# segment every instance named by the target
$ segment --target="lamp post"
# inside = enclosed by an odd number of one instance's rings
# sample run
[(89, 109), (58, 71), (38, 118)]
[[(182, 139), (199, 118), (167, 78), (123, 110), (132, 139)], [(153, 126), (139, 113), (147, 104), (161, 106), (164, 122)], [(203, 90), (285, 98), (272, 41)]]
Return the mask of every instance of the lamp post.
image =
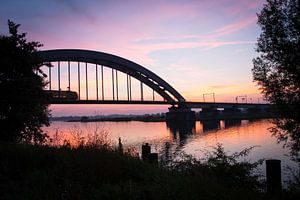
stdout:
[(215, 102), (215, 93), (206, 93), (204, 94), (203, 95), (203, 102), (205, 102), (205, 96), (210, 95), (212, 95), (214, 104)]
[[(245, 103), (247, 104), (247, 95), (242, 95), (240, 96), (236, 96), (235, 101), (236, 99), (236, 103), (238, 103), (238, 99), (241, 98), (242, 100), (242, 104), (245, 99), (246, 102)], [(252, 99), (251, 98), (251, 100), (252, 100)]]

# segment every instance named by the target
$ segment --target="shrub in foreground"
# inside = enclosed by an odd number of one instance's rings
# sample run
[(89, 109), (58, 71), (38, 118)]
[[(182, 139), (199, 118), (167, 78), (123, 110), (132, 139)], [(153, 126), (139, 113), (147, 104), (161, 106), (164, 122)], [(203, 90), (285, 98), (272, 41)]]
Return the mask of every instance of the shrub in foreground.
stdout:
[(238, 180), (244, 176), (238, 175), (237, 177), (225, 179), (236, 173), (230, 169), (222, 172), (211, 164), (203, 165), (199, 165), (191, 160), (169, 168), (161, 167), (142, 162), (137, 158), (122, 154), (117, 151), (106, 149), (57, 147), (22, 145), (0, 144), (0, 156), (1, 160), (0, 171), (1, 180), (0, 185), (1, 198), (6, 199), (261, 199), (263, 195), (254, 185), (250, 180), (246, 180), (244, 185), (240, 185), (244, 180)]

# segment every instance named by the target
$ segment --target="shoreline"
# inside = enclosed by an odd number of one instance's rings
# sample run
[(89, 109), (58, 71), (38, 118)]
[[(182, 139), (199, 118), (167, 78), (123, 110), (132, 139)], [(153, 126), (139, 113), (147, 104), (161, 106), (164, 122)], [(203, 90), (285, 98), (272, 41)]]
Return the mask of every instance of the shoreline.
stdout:
[[(102, 117), (98, 118), (82, 117), (63, 117), (60, 119), (55, 118), (54, 120), (50, 118), (50, 121), (54, 121), (73, 122), (129, 122), (133, 121), (146, 122), (166, 122), (166, 118), (163, 116), (158, 117), (148, 116), (135, 116), (131, 117)], [(267, 119), (274, 118), (274, 116), (270, 115), (260, 115), (254, 114), (256, 115), (250, 114), (252, 115), (245, 115), (217, 116), (196, 116), (196, 120), (194, 121), (205, 121), (224, 120), (244, 120)]]

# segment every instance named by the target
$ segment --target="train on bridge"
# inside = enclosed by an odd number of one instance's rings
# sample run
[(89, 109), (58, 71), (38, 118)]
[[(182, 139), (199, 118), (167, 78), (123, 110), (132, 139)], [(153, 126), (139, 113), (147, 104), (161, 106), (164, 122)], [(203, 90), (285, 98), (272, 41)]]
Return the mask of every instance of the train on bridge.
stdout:
[(79, 98), (77, 92), (71, 91), (55, 90), (45, 90), (46, 94), (48, 95), (51, 100), (60, 100), (64, 101), (65, 100), (70, 101), (79, 100)]

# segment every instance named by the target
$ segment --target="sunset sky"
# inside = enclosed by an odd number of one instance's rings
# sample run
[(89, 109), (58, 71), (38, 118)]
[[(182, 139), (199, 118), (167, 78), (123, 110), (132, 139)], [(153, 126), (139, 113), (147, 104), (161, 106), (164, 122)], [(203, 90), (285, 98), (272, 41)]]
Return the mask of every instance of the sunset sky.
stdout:
[[(261, 0), (149, 0), (117, 0), (111, 1), (89, 0), (1, 0), (0, 13), (0, 34), (7, 34), (7, 20), (10, 19), (17, 23), (21, 24), (21, 31), (27, 32), (28, 39), (38, 41), (44, 44), (43, 49), (73, 48), (94, 50), (114, 54), (131, 60), (149, 69), (164, 79), (178, 91), (188, 100), (195, 101), (202, 101), (202, 94), (214, 92), (216, 96), (216, 101), (233, 102), (237, 95), (246, 95), (256, 103), (260, 96), (258, 88), (252, 81), (251, 69), (252, 65), (252, 59), (256, 56), (255, 49), (256, 40), (260, 33), (260, 29), (256, 23), (257, 19), (256, 13), (260, 11), (265, 1)], [(167, 110), (167, 106), (97, 106), (93, 105), (83, 106), (72, 106), (52, 105), (51, 109), (54, 116), (68, 115), (92, 115), (97, 114), (162, 112)]]

